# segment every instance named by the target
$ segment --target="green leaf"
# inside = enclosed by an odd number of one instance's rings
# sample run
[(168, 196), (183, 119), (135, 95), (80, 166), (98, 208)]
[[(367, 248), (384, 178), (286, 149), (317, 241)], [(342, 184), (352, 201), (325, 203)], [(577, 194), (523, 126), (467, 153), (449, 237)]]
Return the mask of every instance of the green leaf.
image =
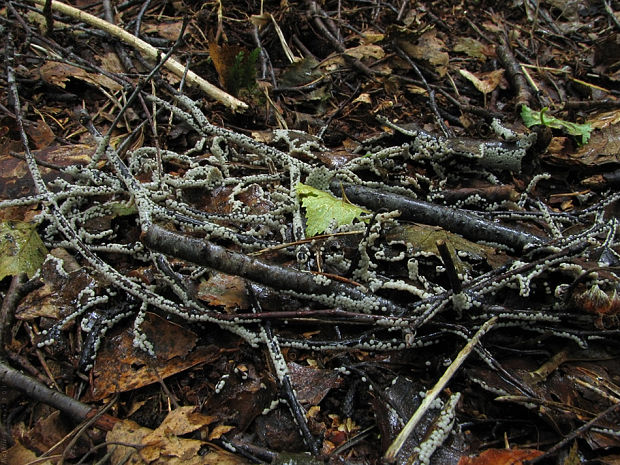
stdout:
[(0, 223), (0, 279), (9, 276), (26, 273), (30, 279), (41, 266), (47, 254), (47, 250), (36, 230), (34, 225), (22, 222), (5, 221)]
[(297, 193), (306, 211), (306, 232), (308, 236), (312, 236), (322, 233), (328, 229), (333, 221), (338, 226), (346, 224), (350, 224), (357, 218), (363, 221), (367, 222), (369, 218), (363, 218), (362, 215), (370, 212), (349, 202), (346, 198), (340, 199), (327, 192), (322, 191), (301, 183), (298, 183), (296, 187)]
[(581, 137), (580, 144), (587, 144), (589, 140), (593, 127), (589, 124), (579, 124), (570, 122), (547, 115), (548, 108), (544, 108), (540, 111), (534, 111), (526, 105), (523, 105), (521, 111), (521, 116), (525, 124), (528, 128), (535, 125), (542, 125), (561, 130), (568, 134)]

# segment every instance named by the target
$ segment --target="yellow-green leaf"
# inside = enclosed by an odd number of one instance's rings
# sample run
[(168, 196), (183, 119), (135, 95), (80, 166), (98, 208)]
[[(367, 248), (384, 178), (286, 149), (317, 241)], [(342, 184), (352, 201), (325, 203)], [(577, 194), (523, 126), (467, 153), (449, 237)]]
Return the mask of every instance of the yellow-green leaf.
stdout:
[(579, 124), (566, 121), (547, 114), (548, 108), (544, 108), (540, 111), (534, 111), (526, 105), (523, 105), (521, 109), (521, 116), (525, 124), (528, 128), (535, 125), (544, 125), (553, 128), (559, 129), (571, 135), (580, 137), (579, 144), (588, 144), (593, 127), (589, 124)]
[(306, 232), (308, 236), (313, 236), (325, 232), (333, 222), (338, 226), (346, 224), (351, 224), (356, 218), (362, 221), (369, 221), (361, 216), (369, 212), (362, 208), (352, 204), (346, 199), (340, 199), (328, 193), (304, 184), (298, 183), (296, 187), (297, 193), (306, 211)]
[(9, 276), (25, 273), (31, 278), (34, 274), (41, 266), (47, 254), (47, 250), (36, 230), (34, 225), (22, 222), (5, 221), (0, 223), (0, 279)]

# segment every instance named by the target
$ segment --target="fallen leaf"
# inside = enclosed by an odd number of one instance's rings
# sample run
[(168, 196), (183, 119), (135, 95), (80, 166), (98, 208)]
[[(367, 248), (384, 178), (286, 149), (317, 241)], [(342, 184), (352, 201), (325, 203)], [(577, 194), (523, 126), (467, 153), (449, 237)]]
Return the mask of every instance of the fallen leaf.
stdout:
[(462, 52), (473, 58), (479, 58), (485, 61), (487, 57), (494, 56), (494, 50), (492, 46), (485, 45), (476, 39), (469, 37), (459, 37), (456, 43), (452, 49), (456, 52)]
[(128, 328), (106, 339), (98, 355), (92, 372), (93, 376), (92, 390), (87, 397), (87, 401), (102, 399), (114, 393), (127, 391), (151, 384), (196, 365), (219, 357), (220, 350), (212, 346), (195, 348), (197, 336), (192, 332), (149, 312), (142, 325), (142, 330), (153, 346), (154, 357), (133, 346), (133, 332)]
[(26, 273), (30, 279), (41, 266), (47, 254), (47, 250), (36, 230), (36, 226), (32, 224), (20, 222), (6, 221), (0, 223), (0, 280), (7, 276), (11, 276)]
[(543, 125), (553, 128), (560, 129), (564, 132), (571, 135), (581, 137), (577, 140), (582, 144), (587, 144), (590, 138), (593, 128), (589, 123), (579, 124), (563, 120), (555, 117), (547, 113), (547, 108), (544, 108), (540, 111), (534, 111), (526, 105), (523, 105), (521, 109), (521, 116), (525, 124), (528, 128), (535, 125)]
[(296, 187), (297, 194), (301, 200), (303, 206), (306, 210), (306, 220), (307, 218), (306, 232), (309, 236), (313, 236), (322, 233), (328, 229), (333, 222), (338, 226), (346, 224), (350, 224), (356, 219), (367, 221), (361, 216), (369, 211), (350, 203), (346, 199), (339, 199), (328, 193), (304, 184), (298, 183)]
[(83, 69), (66, 63), (50, 61), (37, 69), (41, 79), (46, 82), (66, 89), (66, 85), (70, 79), (77, 79), (91, 84), (97, 87), (103, 87), (108, 90), (115, 92), (122, 89), (121, 85), (107, 76), (96, 73), (91, 73)]
[(231, 311), (239, 309), (247, 309), (249, 306), (246, 286), (244, 280), (237, 276), (228, 275), (223, 273), (214, 272), (207, 280), (201, 280), (198, 286), (196, 297), (210, 305), (217, 306), (222, 306), (227, 311)]
[(221, 436), (236, 428), (234, 426), (224, 425), (218, 425), (210, 432), (209, 436), (209, 440), (219, 439)]
[(449, 55), (445, 50), (445, 43), (437, 35), (437, 31), (433, 29), (423, 33), (419, 38), (415, 44), (407, 40), (400, 39), (396, 42), (407, 54), (413, 58), (427, 61), (435, 67), (435, 71), (441, 76), (445, 75), (447, 71), (447, 67), (449, 60)]
[(482, 73), (472, 73), (464, 69), (459, 70), (460, 74), (470, 81), (478, 91), (486, 95), (496, 89), (503, 77), (504, 73), (503, 69)]
[(522, 465), (524, 461), (533, 459), (543, 454), (542, 451), (531, 449), (489, 449), (476, 456), (472, 457), (463, 457), (459, 460), (458, 465)]
[(34, 463), (38, 465), (52, 465), (51, 460), (42, 460), (32, 451), (17, 441), (13, 446), (6, 450), (0, 452), (0, 463), (4, 463), (14, 465), (28, 465)]

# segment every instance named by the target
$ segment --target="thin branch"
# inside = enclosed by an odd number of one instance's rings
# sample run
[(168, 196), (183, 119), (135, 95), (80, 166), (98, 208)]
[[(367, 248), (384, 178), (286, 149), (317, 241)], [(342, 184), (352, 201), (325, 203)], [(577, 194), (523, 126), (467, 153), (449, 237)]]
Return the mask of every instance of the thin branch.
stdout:
[(438, 396), (486, 332), (497, 322), (498, 318), (494, 317), (484, 323), (459, 353), (454, 360), (434, 386), (427, 392), (423, 400), (416, 411), (396, 438), (385, 453), (384, 457), (386, 461), (393, 462), (407, 439)]
[[(161, 52), (159, 50), (128, 32), (104, 20), (73, 7), (57, 1), (51, 1), (52, 9), (71, 17), (79, 21), (84, 22), (104, 31), (133, 47), (148, 58), (155, 61), (158, 60)], [(192, 71), (187, 71), (187, 80), (190, 84), (198, 87), (210, 97), (222, 103), (235, 111), (240, 110), (245, 110), (249, 107), (245, 103), (216, 87)], [(170, 71), (180, 78), (184, 76), (186, 71), (184, 65), (173, 59), (168, 59), (164, 66)], [(40, 5), (45, 5), (46, 0), (31, 0)]]

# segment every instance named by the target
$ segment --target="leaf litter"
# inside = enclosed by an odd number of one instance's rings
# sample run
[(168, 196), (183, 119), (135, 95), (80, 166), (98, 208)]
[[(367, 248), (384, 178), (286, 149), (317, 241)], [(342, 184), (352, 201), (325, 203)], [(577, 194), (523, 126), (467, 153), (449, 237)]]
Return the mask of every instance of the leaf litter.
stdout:
[[(121, 194), (88, 194), (95, 142), (77, 123), (73, 110), (86, 106), (103, 132), (109, 128), (137, 74), (101, 76), (79, 60), (92, 60), (117, 73), (120, 61), (110, 59), (112, 44), (100, 35), (80, 36), (88, 44), (67, 62), (51, 60), (41, 51), (56, 47), (35, 31), (51, 25), (55, 40), (73, 40), (79, 32), (58, 21), (24, 12), (38, 44), (16, 56), (19, 88), (26, 119), (26, 131), (54, 195), (74, 188), (63, 207), (90, 247), (134, 281), (180, 304), (197, 301), (223, 318), (252, 318), (266, 335), (275, 326), (278, 338), (258, 349), (208, 323), (194, 324), (118, 296), (114, 282), (91, 273), (84, 260), (44, 222), (24, 229), (42, 239), (52, 255), (21, 261), (13, 248), (3, 255), (18, 266), (4, 269), (3, 298), (9, 291), (9, 281), (24, 272), (35, 285), (17, 306), (18, 324), (2, 340), (11, 362), (43, 380), (48, 375), (69, 394), (97, 407), (116, 399), (117, 426), (107, 437), (110, 463), (268, 463), (311, 463), (296, 423), (279, 400), (285, 385), (278, 381), (278, 344), (298, 401), (303, 406), (310, 435), (322, 443), (323, 458), (332, 463), (377, 463), (415, 409), (411, 399), (419, 399), (433, 384), (478, 322), (468, 318), (477, 314), (456, 295), (450, 298), (454, 309), (429, 319), (428, 326), (378, 333), (359, 316), (349, 326), (337, 305), (309, 303), (300, 292), (284, 295), (243, 278), (202, 270), (181, 260), (157, 261), (130, 249), (139, 236), (136, 206)], [(586, 227), (569, 216), (610, 197), (610, 175), (617, 166), (615, 110), (603, 113), (604, 104), (618, 107), (613, 87), (616, 71), (614, 20), (602, 5), (516, 2), (491, 10), (485, 2), (465, 6), (455, 2), (381, 5), (369, 9), (351, 2), (310, 4), (313, 15), (295, 5), (198, 5), (150, 5), (141, 18), (140, 5), (118, 5), (114, 17), (124, 29), (140, 17), (143, 37), (168, 49), (177, 38), (185, 12), (193, 13), (181, 49), (191, 68), (251, 104), (245, 116), (227, 110), (226, 103), (204, 103), (209, 119), (240, 134), (292, 129), (316, 138), (311, 146), (279, 136), (276, 146), (303, 164), (319, 162), (337, 172), (359, 163), (360, 167), (346, 178), (434, 197), (497, 223), (529, 208), (515, 223), (557, 238)], [(538, 457), (618, 400), (618, 350), (613, 338), (618, 327), (617, 233), (610, 228), (593, 256), (572, 257), (548, 274), (538, 268), (517, 272), (516, 291), (507, 286), (488, 291), (489, 311), (503, 312), (506, 328), (493, 333), (448, 388), (405, 444), (398, 463), (521, 463)], [(233, 250), (257, 250), (271, 263), (342, 279), (361, 289), (372, 288), (398, 301), (453, 292), (443, 274), (447, 265), (437, 249), (438, 240), (446, 243), (463, 286), (482, 272), (509, 274), (529, 259), (491, 243), (476, 242), (439, 227), (398, 221), (396, 212), (369, 211), (301, 182), (288, 189), (295, 172), (281, 176), (277, 159), (215, 137), (198, 144), (198, 130), (154, 107), (153, 123), (132, 149), (157, 144), (154, 158), (133, 159), (136, 178), (152, 188), (162, 182), (177, 196), (168, 208), (184, 207), (182, 214), (208, 219), (217, 239)], [(390, 144), (374, 137), (387, 130), (373, 118), (376, 114), (396, 123), (414, 122), (430, 134), (484, 139), (494, 117), (511, 128), (497, 134), (502, 143), (519, 145), (524, 123), (540, 133), (551, 131), (551, 146), (529, 150), (521, 172), (484, 173), (492, 188), (483, 187), (474, 167), (483, 150), (467, 155), (464, 142), (427, 155), (423, 144), (409, 142), (403, 129)], [(34, 442), (40, 426), (49, 416), (27, 403), (27, 414), (18, 412), (6, 401), (1, 460), (17, 464), (36, 460), (52, 442)], [(16, 125), (9, 107), (1, 125), (2, 199), (34, 195)], [(582, 432), (563, 449), (607, 464), (614, 460), (608, 448), (617, 446), (617, 411)], [(508, 37), (532, 92), (518, 90), (509, 69), (497, 64), (503, 37)], [(461, 392), (453, 427), (427, 458), (428, 439), (440, 438), (443, 413), (453, 392)], [(130, 135), (148, 106), (143, 103), (111, 131), (115, 148)], [(39, 210), (38, 203), (3, 208), (3, 220), (32, 220)], [(151, 91), (176, 103), (166, 87), (180, 82), (164, 73)], [(517, 120), (516, 95), (528, 97), (531, 120)], [(109, 188), (110, 161), (98, 161), (97, 182)], [(90, 373), (82, 370), (79, 359), (101, 344)], [(616, 200), (598, 210), (600, 224), (618, 213)], [(82, 446), (63, 452), (66, 463), (89, 457)], [(298, 191), (303, 214), (295, 219), (282, 197), (294, 203)], [(116, 326), (97, 341), (97, 321), (114, 321)], [(397, 350), (380, 350), (380, 345), (401, 338), (410, 344)], [(37, 345), (60, 322), (53, 345)], [(135, 72), (147, 74), (151, 64), (134, 60)], [(151, 352), (135, 345), (141, 333), (150, 341)], [(192, 184), (165, 184), (192, 172)], [(74, 307), (95, 310), (65, 321)], [(286, 221), (276, 224), (270, 213), (281, 208)], [(24, 32), (18, 22), (6, 27), (21, 38)], [(88, 439), (101, 445), (103, 437), (93, 428)], [(299, 240), (295, 228), (305, 229), (311, 241)], [(313, 235), (348, 228), (347, 235)], [(48, 427), (64, 435), (66, 431), (49, 419)], [(135, 312), (144, 317), (141, 325), (133, 325)], [(528, 322), (543, 307), (542, 319)], [(205, 96), (187, 89), (194, 100)], [(104, 15), (99, 4), (89, 10)], [(581, 40), (594, 46), (580, 50)], [(499, 182), (510, 189), (500, 194)]]

